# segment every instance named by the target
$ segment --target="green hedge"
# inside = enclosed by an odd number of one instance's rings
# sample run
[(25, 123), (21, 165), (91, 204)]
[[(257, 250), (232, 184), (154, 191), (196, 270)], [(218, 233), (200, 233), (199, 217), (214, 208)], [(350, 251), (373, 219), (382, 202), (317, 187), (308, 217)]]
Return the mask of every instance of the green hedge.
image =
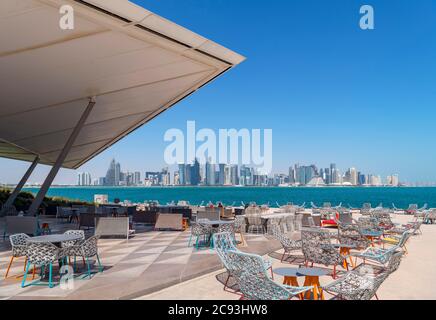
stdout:
[[(59, 197), (45, 197), (43, 201), (42, 206), (46, 207), (57, 206), (85, 205), (93, 205), (90, 203), (78, 200), (72, 200), (67, 198)], [(33, 194), (29, 192), (20, 192), (15, 201), (14, 206), (19, 210), (27, 210), (31, 204), (34, 198)], [(2, 188), (4, 189), (0, 189), (0, 202), (5, 203), (11, 193), (11, 189)]]

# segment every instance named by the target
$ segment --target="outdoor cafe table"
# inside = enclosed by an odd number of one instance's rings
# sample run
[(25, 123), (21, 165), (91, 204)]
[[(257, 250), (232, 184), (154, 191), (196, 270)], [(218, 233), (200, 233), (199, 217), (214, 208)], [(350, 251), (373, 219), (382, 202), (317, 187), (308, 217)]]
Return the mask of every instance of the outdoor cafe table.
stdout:
[[(57, 235), (46, 235), (42, 236), (32, 237), (27, 240), (27, 242), (34, 243), (51, 243), (57, 246), (57, 247), (61, 247), (62, 242), (82, 240), (81, 239), (83, 238), (79, 235), (65, 234), (59, 234)], [(63, 265), (62, 264), (62, 260), (58, 260), (59, 266)]]
[(201, 220), (197, 222), (200, 224), (213, 226), (217, 226), (227, 224), (234, 224), (234, 221), (222, 220), (210, 220), (204, 219), (206, 220)]
[(33, 243), (51, 243), (59, 247), (60, 247), (63, 242), (80, 240), (83, 238), (79, 235), (65, 234), (61, 234), (57, 235), (48, 235), (33, 237), (29, 238), (27, 241)]
[[(276, 274), (284, 277), (283, 284), (286, 285), (290, 286), (299, 287), (298, 280), (297, 282), (297, 277), (301, 277), (302, 275), (298, 272), (299, 268), (278, 268), (274, 269), (274, 271), (275, 275)], [(302, 301), (304, 297), (303, 294), (299, 294), (300, 301), (301, 299)]]
[(375, 246), (374, 241), (375, 243), (375, 239), (380, 239), (384, 232), (380, 231), (364, 230), (361, 232), (363, 236), (364, 236), (369, 240), (371, 241), (371, 245), (374, 247)]
[(268, 214), (261, 214), (261, 218), (264, 219), (272, 219), (283, 218), (291, 216), (294, 216), (294, 214), (290, 213), (272, 213)]
[[(298, 274), (299, 274), (306, 277), (305, 278), (304, 286), (313, 286), (312, 293), (313, 291), (313, 299), (316, 300), (320, 299), (324, 300), (324, 296), (323, 291), (320, 285), (319, 278), (320, 276), (324, 276), (329, 274), (329, 271), (325, 269), (317, 268), (299, 268), (298, 270)], [(306, 291), (306, 299), (310, 298), (310, 291)]]

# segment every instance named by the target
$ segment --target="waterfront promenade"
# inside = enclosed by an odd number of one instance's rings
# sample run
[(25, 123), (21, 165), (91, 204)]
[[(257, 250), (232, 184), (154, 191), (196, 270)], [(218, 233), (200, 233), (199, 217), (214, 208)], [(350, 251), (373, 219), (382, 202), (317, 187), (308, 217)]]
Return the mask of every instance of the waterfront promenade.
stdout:
[[(214, 250), (207, 248), (197, 251), (188, 245), (190, 231), (180, 232), (160, 232), (145, 228), (137, 228), (135, 236), (129, 240), (117, 239), (100, 239), (98, 244), (104, 271), (96, 274), (90, 279), (75, 279), (73, 288), (65, 290), (58, 286), (52, 288), (33, 286), (21, 289), (21, 277), (2, 280), (10, 258), (10, 248), (8, 240), (0, 242), (0, 299), (65, 299), (69, 300), (118, 299), (159, 299), (182, 300), (217, 299), (230, 300), (239, 299), (239, 296), (223, 290), (222, 279), (225, 272)], [(380, 299), (435, 299), (436, 290), (432, 283), (436, 282), (436, 252), (433, 248), (436, 238), (436, 228), (432, 225), (422, 225), (423, 235), (413, 236), (408, 245), (409, 254), (404, 257), (400, 267), (382, 286), (378, 293)], [(247, 245), (241, 246), (239, 250), (271, 257), (274, 268), (291, 266), (286, 263), (280, 263), (281, 247), (277, 241), (266, 235), (256, 235), (246, 234)], [(53, 219), (42, 219), (53, 225), (53, 232), (60, 233), (72, 227), (67, 223), (53, 224)], [(18, 260), (10, 272), (14, 275), (23, 274), (23, 263)], [(394, 222), (405, 223), (411, 220), (411, 216), (395, 215)], [(320, 277), (322, 286), (332, 281), (331, 276)], [(280, 276), (275, 275), (275, 281), (282, 282)]]
[[(434, 250), (434, 243), (436, 243), (436, 229), (434, 225), (423, 225), (422, 230), (423, 234), (412, 238), (408, 244), (408, 248), (409, 254), (404, 257), (399, 269), (388, 278), (380, 288), (377, 294), (381, 300), (432, 300), (436, 299), (436, 287), (432, 284), (436, 283), (436, 250)], [(174, 300), (207, 300), (211, 299), (224, 300), (238, 300), (239, 296), (226, 291), (222, 290), (222, 284), (215, 279), (225, 270), (219, 270), (197, 278), (182, 283), (142, 297), (139, 299)], [(412, 218), (409, 216), (395, 216), (394, 221), (401, 223), (407, 223)], [(274, 263), (272, 268), (289, 267), (289, 264), (273, 259)], [(332, 281), (331, 276), (320, 278), (322, 286)], [(281, 276), (276, 276), (276, 282), (282, 282)], [(269, 256), (277, 257), (276, 253)]]

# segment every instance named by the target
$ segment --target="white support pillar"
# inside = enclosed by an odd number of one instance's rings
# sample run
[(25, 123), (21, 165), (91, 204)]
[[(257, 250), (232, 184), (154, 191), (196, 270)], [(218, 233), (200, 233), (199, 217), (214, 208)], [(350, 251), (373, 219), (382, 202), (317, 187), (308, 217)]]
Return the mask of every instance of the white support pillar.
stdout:
[(36, 156), (30, 167), (28, 169), (9, 197), (5, 203), (1, 213), (0, 216), (4, 214), (7, 209), (13, 205), (17, 197), (32, 173), (39, 162), (39, 158), (40, 157)]
[(58, 157), (50, 172), (49, 173), (39, 191), (28, 211), (28, 215), (34, 215), (38, 214), (38, 210), (46, 194), (58, 172), (72, 147), (76, 139), (84, 125), (92, 110), (96, 102), (94, 97), (89, 99), (89, 103), (72, 133)]

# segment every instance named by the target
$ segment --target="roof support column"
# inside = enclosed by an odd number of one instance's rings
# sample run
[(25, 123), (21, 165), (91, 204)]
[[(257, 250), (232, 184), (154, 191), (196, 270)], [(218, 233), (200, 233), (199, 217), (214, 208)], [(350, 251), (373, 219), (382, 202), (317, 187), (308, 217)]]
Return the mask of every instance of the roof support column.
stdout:
[(85, 110), (70, 136), (52, 168), (45, 180), (33, 202), (28, 211), (28, 215), (36, 215), (41, 204), (48, 190), (57, 174), (68, 154), (91, 112), (96, 102), (95, 97), (91, 97), (89, 101), (88, 105)]
[(0, 215), (1, 216), (5, 213), (7, 209), (13, 205), (16, 199), (20, 192), (32, 173), (39, 162), (39, 156), (36, 156), (30, 167), (28, 169), (7, 200), (4, 205), (4, 206)]

